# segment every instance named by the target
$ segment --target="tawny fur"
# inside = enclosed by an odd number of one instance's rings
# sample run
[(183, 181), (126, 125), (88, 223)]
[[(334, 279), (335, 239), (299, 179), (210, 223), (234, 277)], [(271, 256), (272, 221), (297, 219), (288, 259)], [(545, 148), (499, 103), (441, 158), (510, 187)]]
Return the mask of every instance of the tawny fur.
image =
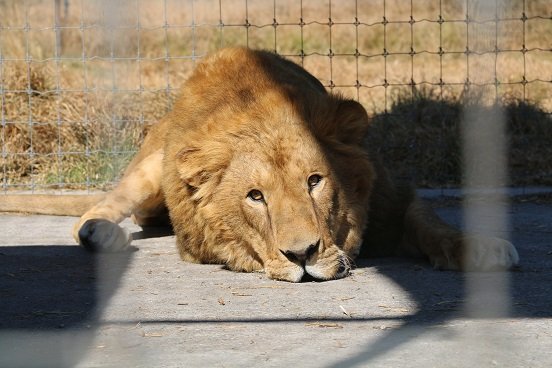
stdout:
[[(424, 254), (436, 267), (454, 269), (482, 269), (507, 268), (518, 262), (517, 252), (510, 243), (497, 239), (471, 241), (475, 246), (467, 250), (465, 239), (471, 239), (438, 219), (431, 209), (413, 195), (411, 189), (398, 187), (389, 178), (384, 167), (372, 153), (375, 149), (363, 146), (363, 139), (369, 127), (369, 119), (363, 107), (356, 102), (327, 92), (318, 81), (299, 66), (272, 53), (231, 47), (220, 51), (202, 61), (185, 84), (173, 110), (151, 129), (140, 151), (128, 167), (119, 185), (81, 217), (74, 229), (75, 239), (89, 249), (120, 250), (130, 243), (130, 236), (116, 224), (131, 214), (138, 224), (147, 225), (169, 214), (181, 258), (190, 262), (221, 263), (236, 271), (265, 271), (270, 278), (297, 282), (306, 274), (319, 279), (330, 279), (347, 276), (352, 260), (359, 255)], [(0, 203), (0, 211), (7, 208)]]

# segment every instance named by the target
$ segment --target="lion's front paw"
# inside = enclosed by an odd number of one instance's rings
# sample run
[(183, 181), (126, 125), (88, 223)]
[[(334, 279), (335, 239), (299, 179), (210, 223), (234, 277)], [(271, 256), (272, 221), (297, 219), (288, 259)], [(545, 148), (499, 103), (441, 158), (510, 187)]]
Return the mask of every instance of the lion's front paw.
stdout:
[(116, 252), (125, 250), (129, 245), (132, 239), (131, 234), (125, 229), (112, 222), (101, 219), (90, 219), (85, 222), (78, 231), (78, 240), (81, 245), (88, 250), (94, 252)]
[(265, 272), (268, 277), (272, 279), (284, 281), (295, 282), (300, 282), (303, 277), (305, 273), (304, 268), (292, 262), (284, 261), (278, 259), (274, 259), (269, 261), (265, 263)]
[(507, 241), (499, 238), (479, 236), (468, 236), (463, 239), (464, 244), (463, 261), (463, 269), (470, 271), (485, 271), (506, 270), (518, 264), (519, 260), (519, 255), (514, 245)]
[(319, 280), (327, 280), (338, 279), (346, 277), (349, 275), (352, 267), (352, 260), (342, 251), (335, 248), (325, 254), (325, 257), (319, 255), (311, 262), (307, 262), (305, 269), (308, 274)]

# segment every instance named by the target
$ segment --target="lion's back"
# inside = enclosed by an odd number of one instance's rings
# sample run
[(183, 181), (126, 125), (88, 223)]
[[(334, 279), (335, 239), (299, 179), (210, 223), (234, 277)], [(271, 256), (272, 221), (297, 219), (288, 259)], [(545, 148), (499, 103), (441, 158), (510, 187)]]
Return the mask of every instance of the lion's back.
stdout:
[(216, 115), (220, 110), (223, 115), (233, 114), (237, 111), (249, 110), (249, 113), (254, 113), (255, 108), (259, 108), (258, 114), (262, 115), (270, 100), (274, 101), (282, 98), (300, 105), (306, 103), (312, 95), (321, 95), (327, 93), (324, 87), (319, 81), (296, 64), (274, 53), (266, 51), (252, 50), (245, 48), (227, 48), (207, 57), (199, 63), (195, 71), (183, 86), (180, 98), (176, 102), (174, 110), (174, 117), (187, 125), (177, 127), (183, 129), (187, 129), (194, 125), (205, 124), (204, 117)]

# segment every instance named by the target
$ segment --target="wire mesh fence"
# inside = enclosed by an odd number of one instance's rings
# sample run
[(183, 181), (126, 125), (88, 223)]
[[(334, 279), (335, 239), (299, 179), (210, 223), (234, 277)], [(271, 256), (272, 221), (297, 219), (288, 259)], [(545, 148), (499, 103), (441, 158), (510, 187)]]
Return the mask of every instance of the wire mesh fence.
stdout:
[[(375, 116), (399, 115), (396, 121), (407, 125), (414, 112), (394, 108), (400, 101), (417, 99), (424, 92), (439, 101), (455, 101), (467, 94), (485, 104), (512, 99), (540, 104), (546, 113), (552, 111), (552, 50), (549, 37), (552, 33), (552, 7), (547, 0), (495, 1), (457, 0), (271, 0), (118, 0), (47, 0), (0, 1), (0, 108), (2, 160), (2, 192), (7, 193), (16, 190), (91, 190), (108, 187), (116, 180), (151, 125), (170, 109), (179, 87), (199, 59), (208, 53), (224, 46), (239, 45), (273, 50), (294, 60), (318, 77), (328, 89), (357, 99)], [(504, 110), (495, 111), (487, 133), (479, 127), (486, 119), (477, 108), (464, 115), (474, 121), (465, 132), (466, 162), (483, 163), (484, 182), (500, 186), (504, 175)], [(475, 274), (467, 276), (465, 314), (469, 317), (508, 316), (511, 303), (508, 293), (509, 275), (495, 272), (492, 276)], [(503, 351), (521, 352), (525, 346), (506, 346), (501, 339), (507, 333), (496, 325), (455, 338), (462, 344), (462, 361), (495, 363), (486, 356), (502, 356)], [(466, 228), (484, 227), (486, 235), (507, 237), (507, 214), (502, 197), (488, 199), (492, 214), (469, 202), (465, 209)], [(410, 330), (399, 330), (387, 340), (370, 345), (351, 358), (340, 362), (338, 366), (354, 366), (397, 347), (424, 329), (423, 324)], [(9, 340), (26, 341), (34, 337), (42, 347), (60, 337), (59, 333), (8, 335)], [(481, 180), (481, 172), (468, 168), (468, 186)], [(116, 283), (99, 280), (97, 290), (111, 290)], [(86, 349), (90, 341), (71, 337), (65, 339)], [(443, 108), (435, 115), (437, 121), (450, 111)], [(451, 349), (448, 344), (442, 354), (449, 362)], [(494, 136), (492, 141), (484, 141), (487, 134)], [(411, 142), (404, 139), (408, 150)]]
[[(273, 50), (299, 63), (321, 80), (328, 89), (357, 99), (373, 114), (390, 113), (397, 101), (415, 98), (421, 90), (441, 100), (458, 100), (468, 89), (486, 103), (512, 99), (538, 103), (547, 111), (552, 111), (552, 51), (548, 35), (552, 35), (552, 7), (547, 0), (489, 1), (485, 13), (478, 10), (482, 3), (469, 0), (373, 0), (369, 1), (349, 0), (120, 0), (116, 1), (54, 0), (0, 1), (0, 108), (2, 159), (2, 190), (89, 189), (109, 187), (121, 172), (150, 126), (169, 109), (178, 89), (199, 59), (208, 53), (225, 46), (238, 45)], [(482, 64), (490, 66), (490, 73), (477, 73)], [(484, 39), (476, 36), (483, 25), (488, 35)]]

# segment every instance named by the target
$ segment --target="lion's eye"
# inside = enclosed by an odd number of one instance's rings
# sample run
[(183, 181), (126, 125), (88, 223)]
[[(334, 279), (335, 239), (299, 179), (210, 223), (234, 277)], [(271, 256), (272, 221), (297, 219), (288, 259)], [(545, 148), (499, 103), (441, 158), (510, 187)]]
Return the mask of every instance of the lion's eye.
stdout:
[(313, 189), (315, 187), (321, 182), (322, 178), (321, 176), (317, 174), (312, 174), (314, 175), (309, 176), (307, 181), (308, 183), (309, 189)]
[(254, 201), (255, 201), (259, 202), (264, 200), (264, 197), (261, 191), (254, 189), (255, 190), (251, 190), (248, 194), (247, 197)]

